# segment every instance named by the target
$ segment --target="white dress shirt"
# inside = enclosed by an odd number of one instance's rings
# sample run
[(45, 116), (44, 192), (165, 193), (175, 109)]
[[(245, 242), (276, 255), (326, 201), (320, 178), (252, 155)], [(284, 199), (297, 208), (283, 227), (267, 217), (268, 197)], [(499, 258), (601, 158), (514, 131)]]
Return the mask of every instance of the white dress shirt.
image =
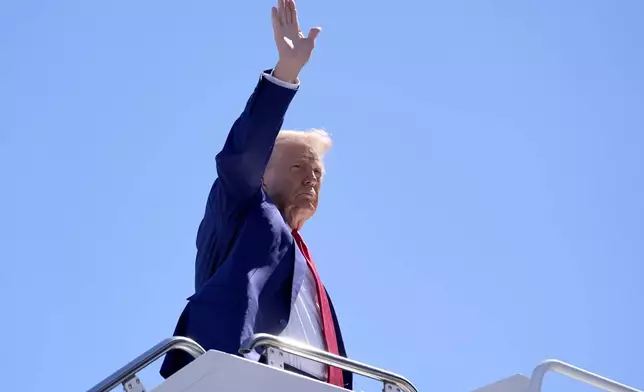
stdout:
[[(307, 268), (303, 283), (298, 295), (294, 303), (288, 322), (280, 336), (301, 342), (319, 349), (326, 351), (326, 345), (324, 340), (321, 316), (317, 292), (317, 287), (315, 279), (311, 270)], [(294, 355), (285, 353), (284, 362), (294, 367), (322, 380), (326, 380), (328, 369), (326, 365)], [(299, 80), (295, 83), (291, 83), (285, 82), (276, 78), (270, 74), (262, 73), (261, 77), (265, 78), (273, 83), (286, 88), (295, 89), (299, 88)], [(250, 354), (249, 358), (254, 359), (256, 355)]]
[[(291, 310), (290, 318), (288, 323), (280, 336), (295, 340), (325, 351), (326, 347), (323, 334), (321, 315), (318, 299), (316, 282), (311, 270), (307, 268), (302, 286)], [(284, 362), (296, 368), (314, 376), (322, 380), (326, 380), (328, 370), (326, 365), (297, 356), (286, 353)]]

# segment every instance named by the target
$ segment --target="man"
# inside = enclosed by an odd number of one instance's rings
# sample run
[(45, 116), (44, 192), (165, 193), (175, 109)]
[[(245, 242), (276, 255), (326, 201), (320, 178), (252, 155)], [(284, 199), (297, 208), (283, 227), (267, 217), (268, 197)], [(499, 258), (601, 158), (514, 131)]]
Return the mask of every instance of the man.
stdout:
[[(300, 31), (294, 0), (278, 0), (278, 6), (272, 8), (272, 23), (280, 60), (273, 69), (263, 73), (243, 112), (234, 124), (221, 151), (216, 157), (217, 177), (208, 197), (205, 213), (197, 234), (195, 293), (190, 297), (175, 329), (175, 335), (190, 337), (206, 348), (237, 354), (242, 342), (256, 333), (267, 333), (290, 338), (347, 357), (336, 315), (327, 293), (319, 279), (311, 255), (299, 233), (303, 225), (315, 212), (324, 171), (322, 158), (331, 145), (330, 137), (323, 131), (280, 131), (288, 107), (299, 87), (298, 75), (311, 56), (320, 28), (312, 28), (306, 38)], [(352, 390), (352, 373), (287, 354), (285, 364), (287, 369)], [(187, 355), (174, 350), (166, 355), (160, 374), (166, 378), (191, 361)], [(260, 352), (251, 352), (246, 358), (261, 361), (265, 359)]]

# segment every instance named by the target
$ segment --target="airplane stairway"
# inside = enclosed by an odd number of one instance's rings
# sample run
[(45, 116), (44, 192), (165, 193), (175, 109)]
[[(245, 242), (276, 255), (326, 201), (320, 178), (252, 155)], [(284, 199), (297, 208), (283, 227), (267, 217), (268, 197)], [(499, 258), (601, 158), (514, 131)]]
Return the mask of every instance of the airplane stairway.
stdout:
[[(383, 392), (418, 392), (417, 388), (407, 379), (394, 373), (336, 355), (290, 340), (266, 334), (257, 334), (243, 344), (240, 353), (248, 353), (255, 349), (264, 349), (267, 357), (267, 364), (263, 364), (238, 356), (228, 354), (214, 350), (206, 351), (198, 344), (192, 340), (184, 337), (173, 337), (162, 341), (115, 372), (92, 388), (87, 392), (107, 392), (121, 385), (125, 392), (147, 392), (137, 373), (171, 350), (183, 350), (196, 359), (170, 377), (150, 392), (206, 392), (226, 390), (233, 392), (255, 392), (260, 390), (281, 391), (331, 392), (344, 390), (335, 386), (284, 370), (282, 357), (284, 353), (288, 353), (353, 372), (353, 373), (377, 380), (383, 383)], [(540, 392), (545, 375), (549, 372), (556, 372), (606, 391), (613, 392), (643, 392), (631, 387), (557, 360), (548, 360), (543, 362), (534, 369), (530, 377), (522, 374), (518, 374), (478, 389), (472, 392)]]

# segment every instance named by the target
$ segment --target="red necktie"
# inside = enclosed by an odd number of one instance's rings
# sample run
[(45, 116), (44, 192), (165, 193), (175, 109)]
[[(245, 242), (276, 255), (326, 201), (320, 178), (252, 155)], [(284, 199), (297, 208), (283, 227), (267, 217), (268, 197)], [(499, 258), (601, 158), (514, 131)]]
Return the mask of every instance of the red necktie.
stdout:
[[(309, 267), (316, 281), (317, 291), (321, 314), (323, 333), (327, 348), (327, 351), (333, 354), (339, 355), (338, 345), (333, 318), (328, 298), (324, 287), (318, 274), (307, 246), (297, 230), (293, 230), (292, 234), (306, 260)], [(344, 388), (343, 374), (341, 369), (334, 367), (329, 367), (328, 383)]]

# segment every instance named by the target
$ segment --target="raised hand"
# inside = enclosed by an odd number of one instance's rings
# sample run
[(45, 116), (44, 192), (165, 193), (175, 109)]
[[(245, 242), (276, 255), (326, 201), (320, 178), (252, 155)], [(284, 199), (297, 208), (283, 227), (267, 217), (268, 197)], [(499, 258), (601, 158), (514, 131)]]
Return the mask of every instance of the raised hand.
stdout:
[(310, 58), (314, 48), (316, 39), (321, 29), (316, 27), (310, 29), (308, 36), (304, 36), (300, 28), (297, 11), (294, 0), (278, 0), (277, 7), (272, 7), (272, 22), (274, 34), (279, 56), (279, 60), (272, 74), (277, 78), (289, 82), (295, 82), (301, 70)]

